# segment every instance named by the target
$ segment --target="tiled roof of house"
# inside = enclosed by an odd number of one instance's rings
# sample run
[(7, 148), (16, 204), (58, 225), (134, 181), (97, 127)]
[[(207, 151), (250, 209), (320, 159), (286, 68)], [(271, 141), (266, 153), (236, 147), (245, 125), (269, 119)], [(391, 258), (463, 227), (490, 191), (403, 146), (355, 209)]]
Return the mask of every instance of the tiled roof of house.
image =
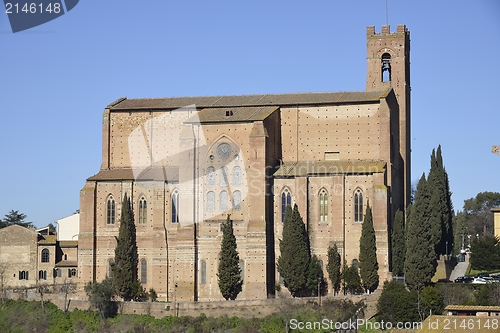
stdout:
[(108, 108), (113, 111), (126, 110), (137, 110), (144, 109), (148, 110), (157, 109), (174, 109), (194, 105), (198, 108), (216, 108), (252, 106), (275, 106), (298, 105), (336, 104), (357, 103), (371, 103), (376, 102), (388, 95), (390, 89), (380, 91), (342, 92), (304, 93), (278, 94), (263, 94), (249, 95), (227, 96), (210, 96), (188, 97), (154, 98), (143, 98), (133, 99), (121, 98), (108, 105)]
[(279, 108), (276, 106), (271, 106), (267, 107), (259, 106), (257, 107), (244, 107), (222, 108), (207, 108), (203, 109), (198, 113), (186, 121), (186, 123), (208, 123), (231, 122), (247, 122), (260, 121), (265, 119)]
[(55, 267), (77, 267), (77, 261), (65, 260), (63, 260), (55, 264)]
[(67, 241), (59, 241), (59, 246), (62, 248), (69, 248), (76, 247), (78, 246), (78, 242), (77, 240), (73, 240), (69, 241), (65, 240)]
[(145, 168), (143, 171), (139, 170), (134, 173), (134, 170), (130, 168), (118, 168), (103, 170), (88, 179), (88, 180), (93, 181), (100, 180), (98, 181), (107, 180), (128, 180), (147, 181), (156, 180), (165, 181), (172, 183), (178, 182), (179, 176), (179, 168), (175, 166), (168, 166), (164, 168), (157, 167), (155, 168)]
[(351, 174), (363, 174), (380, 173), (385, 172), (386, 162), (379, 160), (340, 160), (336, 161), (308, 161), (288, 162), (284, 162), (274, 174), (275, 177), (288, 177), (312, 175)]
[(40, 244), (50, 245), (54, 244), (54, 245), (56, 244), (56, 240), (57, 236), (55, 235), (43, 235), (39, 241), (37, 242)]
[(445, 310), (450, 311), (475, 311), (480, 312), (491, 311), (500, 312), (500, 306), (484, 306), (464, 305), (449, 305), (445, 307)]

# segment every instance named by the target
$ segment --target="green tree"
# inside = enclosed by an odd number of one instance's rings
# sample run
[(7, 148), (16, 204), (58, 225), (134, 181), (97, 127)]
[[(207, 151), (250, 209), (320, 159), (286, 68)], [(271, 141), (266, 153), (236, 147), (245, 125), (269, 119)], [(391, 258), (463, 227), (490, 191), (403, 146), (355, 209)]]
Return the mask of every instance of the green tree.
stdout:
[(363, 289), (361, 284), (361, 280), (359, 275), (358, 268), (354, 265), (347, 267), (347, 265), (344, 265), (342, 274), (342, 278), (344, 282), (344, 286), (345, 292), (352, 294), (359, 294), (361, 293)]
[(32, 222), (28, 222), (24, 220), (28, 217), (24, 214), (17, 211), (12, 210), (1, 220), (0, 221), (0, 228), (7, 227), (13, 225), (19, 225), (23, 227), (29, 228), (33, 228), (34, 226)]
[(415, 203), (411, 213), (411, 221), (408, 227), (407, 236), (405, 268), (405, 280), (410, 288), (416, 290), (420, 290), (430, 283), (432, 278), (435, 273), (437, 265), (435, 251), (435, 244), (433, 240), (429, 209), (430, 195), (424, 173), (418, 184), (415, 196)]
[(283, 224), (283, 239), (280, 239), (280, 255), (277, 262), (277, 268), (284, 280), (284, 284), (294, 297), (307, 295), (307, 290), (306, 286), (307, 278), (307, 274), (311, 256), (310, 251), (308, 235), (303, 221), (298, 210), (298, 207), (295, 203), (293, 210), (290, 206), (286, 206), (285, 217)]
[(366, 213), (363, 220), (362, 229), (360, 240), (359, 269), (359, 273), (361, 280), (363, 289), (369, 293), (377, 289), (379, 284), (378, 265), (376, 253), (376, 238), (373, 224), (372, 213), (369, 202), (367, 202)]
[(467, 225), (467, 234), (472, 236), (479, 235), (487, 235), (494, 236), (493, 227), (494, 226), (493, 219), (493, 215), (491, 212), (491, 208), (500, 207), (500, 193), (496, 192), (482, 192), (477, 194), (475, 198), (471, 198), (464, 201), (463, 211), (466, 215)]
[(500, 239), (496, 237), (490, 236), (486, 236), (474, 240), (471, 245), (471, 260), (470, 260), (472, 269), (479, 270), (495, 270), (500, 269)]
[(119, 232), (117, 240), (117, 245), (115, 249), (115, 255), (113, 269), (113, 285), (118, 295), (126, 301), (132, 300), (140, 290), (137, 289), (139, 284), (137, 276), (138, 256), (138, 252), (136, 242), (136, 232), (130, 200), (125, 192), (122, 204)]
[(404, 214), (399, 209), (395, 215), (394, 224), (391, 241), (392, 243), (392, 270), (393, 276), (402, 276), (404, 273), (404, 265), (406, 252), (405, 243), (405, 237)]
[(328, 257), (327, 270), (330, 280), (332, 284), (334, 295), (337, 295), (340, 289), (341, 279), (341, 271), (340, 273), (341, 265), (341, 258), (336, 244), (334, 244), (333, 247), (331, 245), (328, 249)]
[(422, 290), (420, 294), (421, 300), (421, 306), (422, 312), (424, 317), (432, 313), (437, 315), (441, 314), (444, 308), (444, 300), (438, 289), (433, 286), (427, 286)]
[(420, 321), (418, 310), (418, 294), (415, 290), (407, 291), (404, 285), (401, 281), (385, 281), (382, 292), (377, 302), (377, 311), (376, 318), (378, 322), (384, 321), (385, 322), (391, 322), (394, 326), (399, 322), (415, 322)]
[(430, 221), (432, 229), (432, 238), (435, 245), (435, 251), (437, 255), (445, 254), (451, 250), (453, 239), (452, 223), (453, 211), (449, 186), (448, 176), (444, 167), (441, 150), (441, 146), (439, 145), (436, 152), (434, 149), (431, 156), (431, 166), (427, 181), (428, 185), (428, 190), (430, 194), (430, 199), (429, 203)]
[(320, 285), (320, 293), (323, 295), (326, 289), (326, 281), (324, 280), (323, 271), (320, 264), (318, 257), (316, 255), (312, 255), (308, 269), (306, 286), (309, 291), (311, 296), (318, 296), (318, 282)]
[(241, 269), (239, 265), (239, 255), (237, 251), (237, 246), (232, 223), (230, 219), (230, 215), (227, 215), (227, 220), (222, 225), (222, 230), (223, 232), (221, 246), (221, 250), (219, 254), (218, 281), (219, 288), (223, 296), (227, 300), (234, 300), (241, 291), (242, 289)]
[(114, 293), (113, 283), (110, 278), (106, 278), (101, 282), (90, 282), (85, 285), (84, 290), (86, 293), (91, 306), (97, 309), (102, 320), (103, 319), (114, 316), (116, 313), (116, 308), (115, 304), (112, 300)]

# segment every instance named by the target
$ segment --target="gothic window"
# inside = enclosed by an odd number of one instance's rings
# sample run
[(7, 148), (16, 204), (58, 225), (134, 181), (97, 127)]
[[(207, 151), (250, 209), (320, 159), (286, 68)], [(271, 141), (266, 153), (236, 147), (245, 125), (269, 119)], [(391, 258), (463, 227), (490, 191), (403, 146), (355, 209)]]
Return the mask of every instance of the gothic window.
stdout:
[(319, 265), (320, 265), (322, 272), (324, 269), (324, 264), (322, 259), (317, 260), (319, 261)]
[(291, 205), (291, 195), (288, 189), (286, 189), (282, 192), (281, 199), (281, 221), (284, 222), (285, 217), (286, 207), (289, 205)]
[(220, 186), (228, 186), (228, 169), (226, 166), (222, 166), (220, 170)]
[(46, 280), (47, 278), (46, 270), (39, 270), (39, 277), (38, 275), (39, 280)]
[(238, 190), (237, 190), (233, 192), (233, 206), (234, 210), (241, 210), (241, 192)]
[(355, 192), (354, 197), (354, 222), (363, 222), (363, 195), (362, 191), (358, 188)]
[(221, 191), (220, 194), (220, 199), (219, 197), (220, 203), (220, 211), (224, 211), (228, 210), (228, 192), (226, 191)]
[(140, 200), (139, 201), (139, 224), (146, 224), (147, 222), (147, 202), (144, 196), (141, 196)]
[(210, 190), (207, 194), (207, 211), (211, 212), (215, 210), (215, 192), (211, 191)]
[(216, 182), (216, 173), (214, 167), (211, 167), (211, 166), (207, 168), (207, 185), (210, 186), (215, 186)]
[(328, 195), (327, 190), (323, 189), (320, 191), (319, 198), (319, 202), (320, 218), (320, 222), (324, 222), (328, 221)]
[(107, 219), (106, 222), (108, 225), (111, 225), (115, 224), (115, 201), (112, 195), (108, 196), (106, 207), (107, 208), (106, 215)]
[(201, 268), (201, 274), (200, 283), (202, 284), (206, 284), (206, 261), (202, 260), (200, 264)]
[(233, 185), (236, 186), (240, 186), (241, 184), (241, 169), (239, 166), (235, 166), (233, 169)]
[(19, 271), (19, 280), (28, 280), (29, 278), (29, 272), (27, 271)]
[(108, 267), (107, 271), (108, 270), (107, 274), (109, 278), (112, 278), (113, 277), (113, 273), (114, 259), (109, 259), (108, 262)]
[(171, 219), (172, 223), (178, 223), (179, 221), (179, 194), (178, 190), (174, 190), (172, 197), (172, 214)]
[(391, 58), (390, 54), (386, 53), (385, 52), (382, 56), (381, 62), (382, 82), (387, 82), (391, 81)]
[(50, 255), (49, 250), (45, 248), (45, 249), (42, 250), (41, 255), (41, 262), (44, 263), (48, 263), (50, 259)]
[(146, 284), (147, 282), (147, 263), (146, 259), (141, 259), (140, 264), (141, 269), (140, 274), (140, 279), (142, 284)]
[(244, 260), (240, 260), (239, 265), (241, 272), (241, 279), (242, 283), (244, 283), (245, 269), (245, 262)]

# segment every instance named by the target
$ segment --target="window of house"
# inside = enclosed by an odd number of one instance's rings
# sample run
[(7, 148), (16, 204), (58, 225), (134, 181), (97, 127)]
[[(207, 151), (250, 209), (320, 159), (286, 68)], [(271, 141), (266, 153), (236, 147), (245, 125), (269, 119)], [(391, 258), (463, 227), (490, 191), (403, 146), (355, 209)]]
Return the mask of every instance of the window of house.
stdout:
[(139, 201), (139, 224), (146, 224), (147, 222), (147, 202), (144, 196), (141, 196), (140, 200)]
[(107, 206), (106, 214), (107, 218), (106, 219), (106, 223), (109, 225), (111, 225), (115, 224), (115, 201), (113, 197), (113, 196), (110, 195), (107, 200), (106, 208)]
[(50, 254), (48, 249), (43, 249), (41, 253), (41, 262), (44, 263), (48, 263), (50, 259)]
[(29, 272), (27, 271), (19, 271), (19, 280), (28, 280), (29, 278)]
[(38, 275), (39, 280), (46, 280), (47, 276), (46, 270), (39, 270), (39, 277)]
[(57, 270), (57, 277), (62, 277), (62, 271), (59, 267)]
[(113, 273), (114, 259), (109, 259), (108, 261), (108, 265), (107, 274), (109, 278), (112, 278), (113, 277)]
[(233, 206), (234, 210), (241, 210), (241, 192), (238, 190), (237, 190), (233, 192)]
[(245, 275), (245, 262), (244, 260), (240, 260), (239, 263), (239, 265), (241, 273), (241, 280), (243, 284), (245, 281), (244, 277)]
[(234, 187), (235, 186), (240, 186), (242, 181), (241, 178), (241, 167), (237, 166), (236, 165), (233, 169), (233, 173), (232, 178)]
[(200, 272), (201, 270), (200, 276), (200, 283), (202, 284), (206, 284), (206, 261), (202, 260), (200, 264), (201, 267)]
[(216, 184), (216, 175), (215, 168), (210, 166), (210, 167), (207, 168), (207, 185), (210, 186), (215, 186)]
[(228, 169), (226, 166), (222, 166), (220, 170), (220, 186), (228, 186)]
[(291, 195), (288, 189), (285, 189), (282, 193), (281, 197), (282, 201), (281, 206), (281, 221), (284, 222), (285, 217), (286, 207), (289, 205), (291, 205)]
[(175, 190), (174, 191), (172, 197), (172, 214), (171, 219), (172, 223), (178, 223), (179, 221), (179, 193), (177, 189)]
[(363, 195), (362, 191), (358, 188), (355, 192), (354, 197), (354, 222), (363, 222)]
[(320, 212), (320, 222), (324, 222), (328, 221), (328, 194), (326, 190), (324, 189), (323, 188), (320, 192), (319, 196)]
[(146, 259), (141, 259), (140, 263), (141, 267), (141, 273), (140, 278), (141, 276), (141, 282), (142, 284), (146, 284), (147, 282), (147, 263)]
[(211, 191), (210, 190), (207, 194), (207, 211), (211, 212), (215, 210), (215, 192)]
[(77, 275), (77, 270), (74, 268), (73, 267), (70, 271), (71, 275), (71, 277), (76, 277)]
[(220, 211), (224, 211), (228, 210), (228, 192), (224, 190), (220, 192)]
[(352, 266), (356, 267), (357, 270), (359, 267), (359, 261), (357, 259), (353, 259), (352, 262)]

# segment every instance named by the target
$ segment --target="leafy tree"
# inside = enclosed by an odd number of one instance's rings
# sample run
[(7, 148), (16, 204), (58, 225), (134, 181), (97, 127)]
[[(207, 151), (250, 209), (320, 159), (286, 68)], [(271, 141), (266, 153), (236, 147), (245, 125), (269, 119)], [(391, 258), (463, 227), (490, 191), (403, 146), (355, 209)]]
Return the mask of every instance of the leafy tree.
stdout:
[(306, 286), (309, 291), (311, 296), (318, 296), (318, 282), (320, 285), (320, 294), (324, 295), (327, 285), (323, 275), (323, 271), (320, 264), (318, 257), (314, 254), (311, 258), (310, 263), (308, 269)]
[(294, 297), (307, 295), (307, 288), (306, 286), (308, 269), (311, 256), (310, 251), (308, 235), (303, 221), (298, 210), (298, 207), (295, 203), (293, 210), (290, 206), (286, 206), (285, 217), (283, 224), (283, 239), (280, 239), (280, 255), (277, 264), (277, 268), (284, 280), (284, 284)]
[(491, 212), (491, 208), (500, 207), (500, 193), (496, 192), (482, 192), (477, 194), (475, 198), (471, 198), (464, 201), (463, 211), (466, 215), (467, 225), (467, 235), (481, 235), (485, 236), (488, 235), (493, 236), (493, 215)]
[(420, 294), (422, 307), (421, 307), (424, 317), (432, 313), (437, 315), (441, 314), (444, 308), (444, 300), (438, 289), (433, 286), (427, 286), (422, 290)]
[(345, 292), (353, 294), (359, 294), (363, 291), (362, 290), (361, 280), (358, 272), (358, 268), (354, 265), (347, 267), (347, 265), (344, 265), (342, 274), (342, 278), (344, 282), (344, 284)]
[(116, 314), (116, 308), (115, 304), (112, 300), (114, 293), (113, 283), (110, 278), (106, 278), (101, 282), (90, 282), (85, 285), (84, 290), (86, 293), (91, 306), (97, 309), (102, 320), (113, 316)]
[(404, 285), (401, 281), (386, 281), (381, 294), (377, 302), (377, 312), (376, 317), (377, 321), (391, 322), (394, 326), (399, 322), (415, 322), (420, 321), (418, 310), (418, 294), (415, 290), (407, 291)]
[(471, 265), (473, 269), (478, 270), (495, 270), (500, 269), (500, 239), (496, 237), (490, 236), (486, 236), (474, 240), (471, 245)]
[(399, 209), (395, 215), (394, 225), (392, 233), (392, 270), (393, 276), (402, 276), (404, 272), (404, 265), (406, 252), (405, 243), (405, 237), (404, 214)]
[(223, 296), (227, 300), (234, 300), (241, 291), (242, 289), (241, 269), (239, 265), (239, 255), (237, 251), (237, 246), (232, 223), (230, 219), (230, 215), (227, 215), (227, 219), (225, 223), (223, 223), (222, 228), (223, 233), (221, 245), (221, 250), (219, 254), (218, 281), (219, 288)]
[(337, 295), (340, 289), (341, 277), (341, 271), (340, 273), (341, 265), (341, 258), (336, 244), (334, 244), (332, 248), (331, 245), (328, 249), (328, 257), (327, 270), (332, 286), (335, 295)]
[(0, 228), (7, 227), (13, 225), (19, 225), (23, 227), (29, 228), (33, 228), (34, 226), (32, 222), (28, 222), (24, 220), (28, 217), (24, 214), (17, 211), (12, 210), (1, 220), (0, 221)]
[(467, 216), (465, 212), (461, 211), (454, 215), (453, 222), (453, 228), (454, 236), (453, 245), (454, 243), (453, 249), (453, 253), (457, 254), (462, 252), (461, 251), (468, 247), (468, 237)]
[(359, 272), (363, 289), (368, 292), (372, 292), (377, 289), (379, 284), (378, 265), (376, 253), (376, 239), (372, 216), (372, 212), (368, 201), (366, 211), (362, 226), (362, 231), (360, 239), (359, 269)]
[(136, 242), (136, 232), (133, 214), (131, 207), (130, 200), (125, 193), (122, 203), (121, 217), (120, 220), (119, 235), (117, 239), (117, 245), (115, 249), (115, 256), (113, 268), (113, 285), (118, 295), (126, 301), (133, 299), (137, 295), (138, 289), (137, 291), (138, 280), (137, 276), (138, 256), (138, 252)]
[(431, 279), (435, 273), (437, 265), (435, 251), (435, 244), (433, 241), (432, 230), (430, 222), (430, 208), (429, 204), (430, 200), (430, 194), (428, 190), (425, 174), (423, 174), (418, 184), (415, 196), (415, 203), (411, 213), (411, 221), (408, 227), (407, 234), (405, 269), (405, 279), (409, 287), (415, 290), (420, 290), (431, 282)]

